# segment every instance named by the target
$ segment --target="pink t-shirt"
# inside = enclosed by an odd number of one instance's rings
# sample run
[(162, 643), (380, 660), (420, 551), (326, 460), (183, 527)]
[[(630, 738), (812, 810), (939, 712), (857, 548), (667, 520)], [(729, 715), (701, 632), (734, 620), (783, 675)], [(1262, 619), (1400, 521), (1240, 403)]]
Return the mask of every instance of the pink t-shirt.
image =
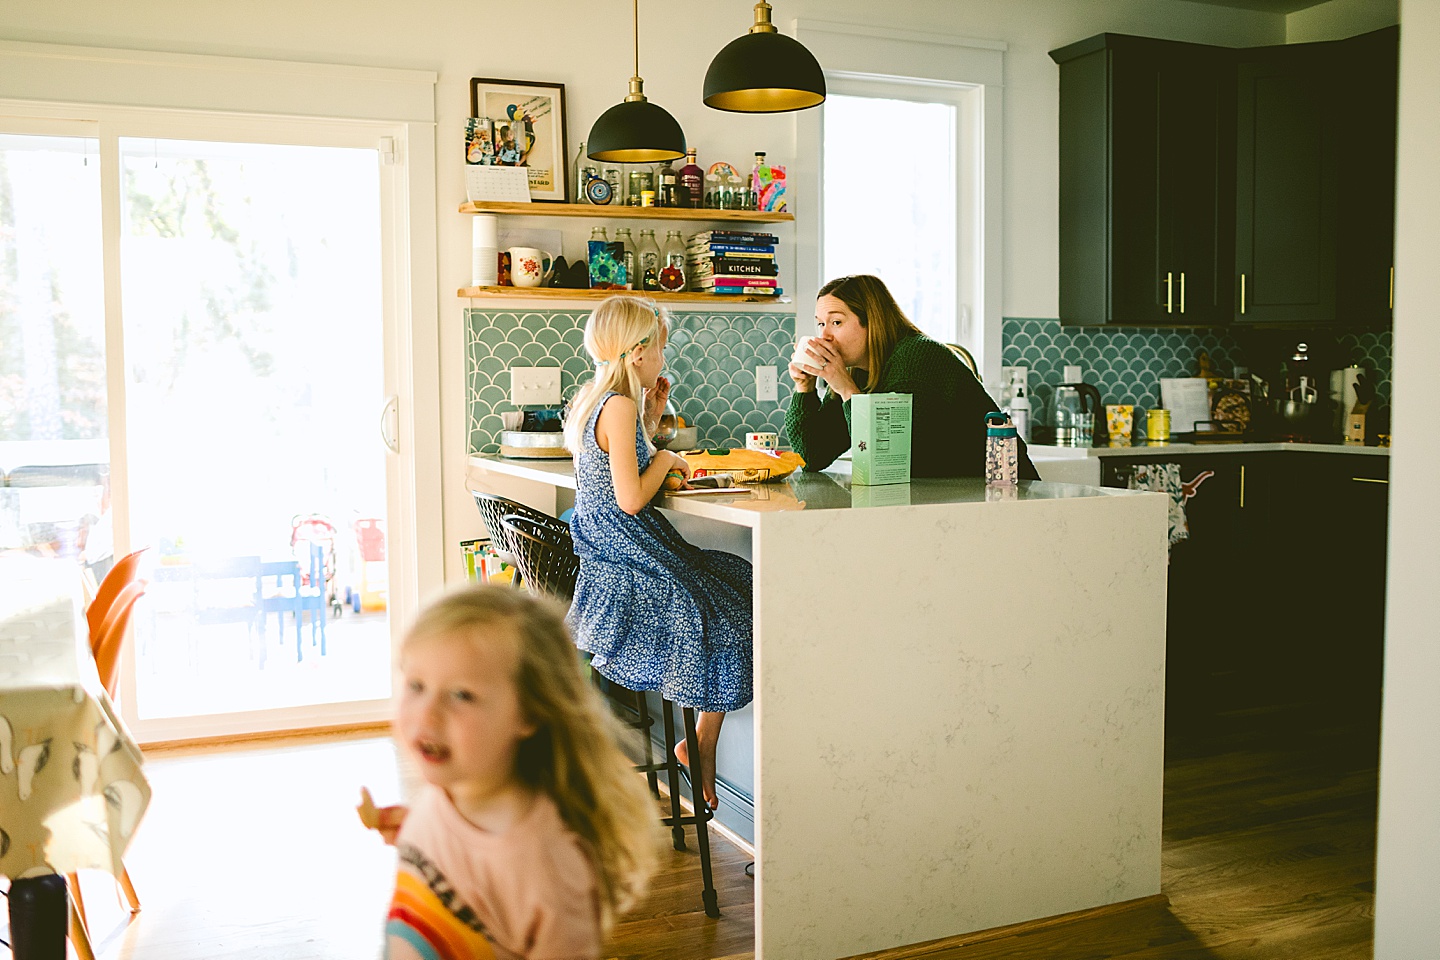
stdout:
[(399, 856), (396, 888), (386, 926), (388, 960), (592, 960), (600, 954), (599, 907), (593, 867), (578, 838), (563, 822), (552, 799), (538, 794), (528, 812), (501, 834), (485, 831), (465, 819), (442, 790), (427, 784), (411, 806), (395, 843)]

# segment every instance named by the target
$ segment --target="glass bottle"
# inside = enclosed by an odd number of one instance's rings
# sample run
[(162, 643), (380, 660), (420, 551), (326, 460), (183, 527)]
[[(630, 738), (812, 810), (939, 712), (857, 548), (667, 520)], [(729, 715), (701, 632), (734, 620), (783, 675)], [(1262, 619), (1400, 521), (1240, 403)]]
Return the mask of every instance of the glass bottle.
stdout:
[(581, 142), (571, 169), (571, 179), (573, 194), (571, 202), (576, 203), (588, 203), (585, 196), (586, 168), (585, 143)]
[(602, 176), (612, 187), (611, 204), (620, 206), (624, 201), (623, 187), (624, 185), (619, 168), (609, 167), (604, 169)]
[(658, 276), (658, 285), (661, 290), (669, 292), (683, 291), (686, 286), (686, 247), (679, 230), (669, 230), (666, 235), (666, 239), (661, 251), (661, 269)]
[(626, 269), (626, 289), (640, 289), (640, 285), (637, 281), (638, 276), (637, 263), (636, 245), (629, 228), (620, 227), (615, 230), (615, 241), (623, 243), (624, 247), (623, 261)]
[(704, 171), (696, 162), (697, 148), (689, 148), (687, 152), (685, 165), (678, 171), (676, 188), (678, 205), (691, 208), (701, 208), (704, 185)]
[(705, 174), (704, 181), (704, 207), (709, 208), (722, 208), (722, 198), (723, 184), (721, 176), (718, 171), (710, 171)]
[(603, 225), (592, 226), (590, 237), (590, 241), (608, 241), (607, 228)]
[(641, 283), (635, 285), (635, 289), (642, 289), (646, 291), (656, 291), (660, 290), (658, 280), (661, 267), (661, 254), (655, 238), (653, 229), (642, 229), (636, 253)]
[(731, 168), (725, 172), (723, 182), (723, 202), (719, 205), (725, 209), (742, 209), (745, 188), (741, 177), (735, 169)]
[(756, 210), (758, 206), (758, 200), (761, 187), (761, 172), (766, 166), (765, 161), (766, 153), (762, 151), (756, 151), (754, 164), (746, 186), (745, 200), (742, 206), (747, 210)]
[(677, 173), (672, 163), (667, 161), (659, 170), (657, 176), (656, 205), (663, 207), (673, 207), (678, 206), (676, 198)]
[(641, 168), (630, 171), (628, 176), (629, 190), (626, 199), (626, 205), (637, 206), (641, 205), (641, 194), (645, 191), (654, 189), (652, 172), (647, 168)]

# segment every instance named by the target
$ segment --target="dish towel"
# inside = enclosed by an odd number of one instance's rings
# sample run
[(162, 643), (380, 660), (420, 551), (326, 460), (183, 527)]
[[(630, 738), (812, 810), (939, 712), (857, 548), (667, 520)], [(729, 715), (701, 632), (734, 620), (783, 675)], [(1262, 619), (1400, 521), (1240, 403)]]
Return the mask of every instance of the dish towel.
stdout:
[(1203, 482), (1214, 474), (1212, 470), (1203, 470), (1188, 482), (1181, 481), (1179, 463), (1138, 464), (1133, 467), (1128, 482), (1128, 489), (1167, 493), (1170, 499), (1168, 533), (1170, 547), (1189, 537), (1189, 531), (1184, 506), (1194, 496)]

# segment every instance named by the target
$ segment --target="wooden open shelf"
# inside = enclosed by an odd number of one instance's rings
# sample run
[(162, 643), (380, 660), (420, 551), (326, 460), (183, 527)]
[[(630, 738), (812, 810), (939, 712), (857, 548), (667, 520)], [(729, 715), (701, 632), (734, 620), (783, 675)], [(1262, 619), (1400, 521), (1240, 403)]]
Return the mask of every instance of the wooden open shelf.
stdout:
[(461, 203), (459, 210), (465, 214), (484, 214), (628, 220), (655, 220), (701, 222), (706, 221), (759, 224), (768, 223), (793, 222), (793, 213), (701, 208), (644, 207), (620, 205), (565, 204), (536, 202), (528, 203), (482, 201)]
[(647, 297), (659, 303), (741, 303), (766, 305), (791, 303), (790, 297), (736, 294), (732, 295), (710, 294), (697, 291), (673, 292), (654, 292), (623, 290), (557, 288), (547, 287), (520, 288), (505, 286), (473, 286), (460, 288), (456, 293), (460, 298), (483, 299), (526, 299), (595, 301), (617, 294)]

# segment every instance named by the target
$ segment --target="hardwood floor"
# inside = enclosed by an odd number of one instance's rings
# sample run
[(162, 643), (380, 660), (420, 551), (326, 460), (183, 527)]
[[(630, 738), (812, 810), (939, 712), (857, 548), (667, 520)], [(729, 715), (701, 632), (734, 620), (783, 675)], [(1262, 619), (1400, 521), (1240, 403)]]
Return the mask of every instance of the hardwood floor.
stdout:
[[(1321, 703), (1251, 703), (1203, 712), (1172, 728), (1167, 744), (1162, 898), (1049, 925), (1031, 925), (869, 955), (876, 960), (944, 960), (1125, 958), (1129, 960), (1346, 960), (1371, 956), (1378, 728), (1374, 704), (1338, 710), (1329, 699)], [(126, 858), (144, 910), (129, 924), (109, 876), (93, 872), (82, 876), (97, 954), (103, 960), (215, 960), (263, 956), (270, 960), (336, 960), (376, 956), (393, 871), (393, 853), (361, 828), (352, 810), (363, 783), (384, 803), (402, 797), (403, 775), (385, 738), (331, 739), (313, 743), (249, 746), (224, 752), (168, 752), (151, 756), (146, 768), (155, 791), (152, 806)], [(753, 883), (743, 872), (748, 855), (717, 836), (712, 841), (722, 918), (708, 919), (700, 906), (698, 857), (693, 851), (671, 852), (647, 902), (618, 926), (606, 955), (623, 960), (739, 960), (753, 951)]]

